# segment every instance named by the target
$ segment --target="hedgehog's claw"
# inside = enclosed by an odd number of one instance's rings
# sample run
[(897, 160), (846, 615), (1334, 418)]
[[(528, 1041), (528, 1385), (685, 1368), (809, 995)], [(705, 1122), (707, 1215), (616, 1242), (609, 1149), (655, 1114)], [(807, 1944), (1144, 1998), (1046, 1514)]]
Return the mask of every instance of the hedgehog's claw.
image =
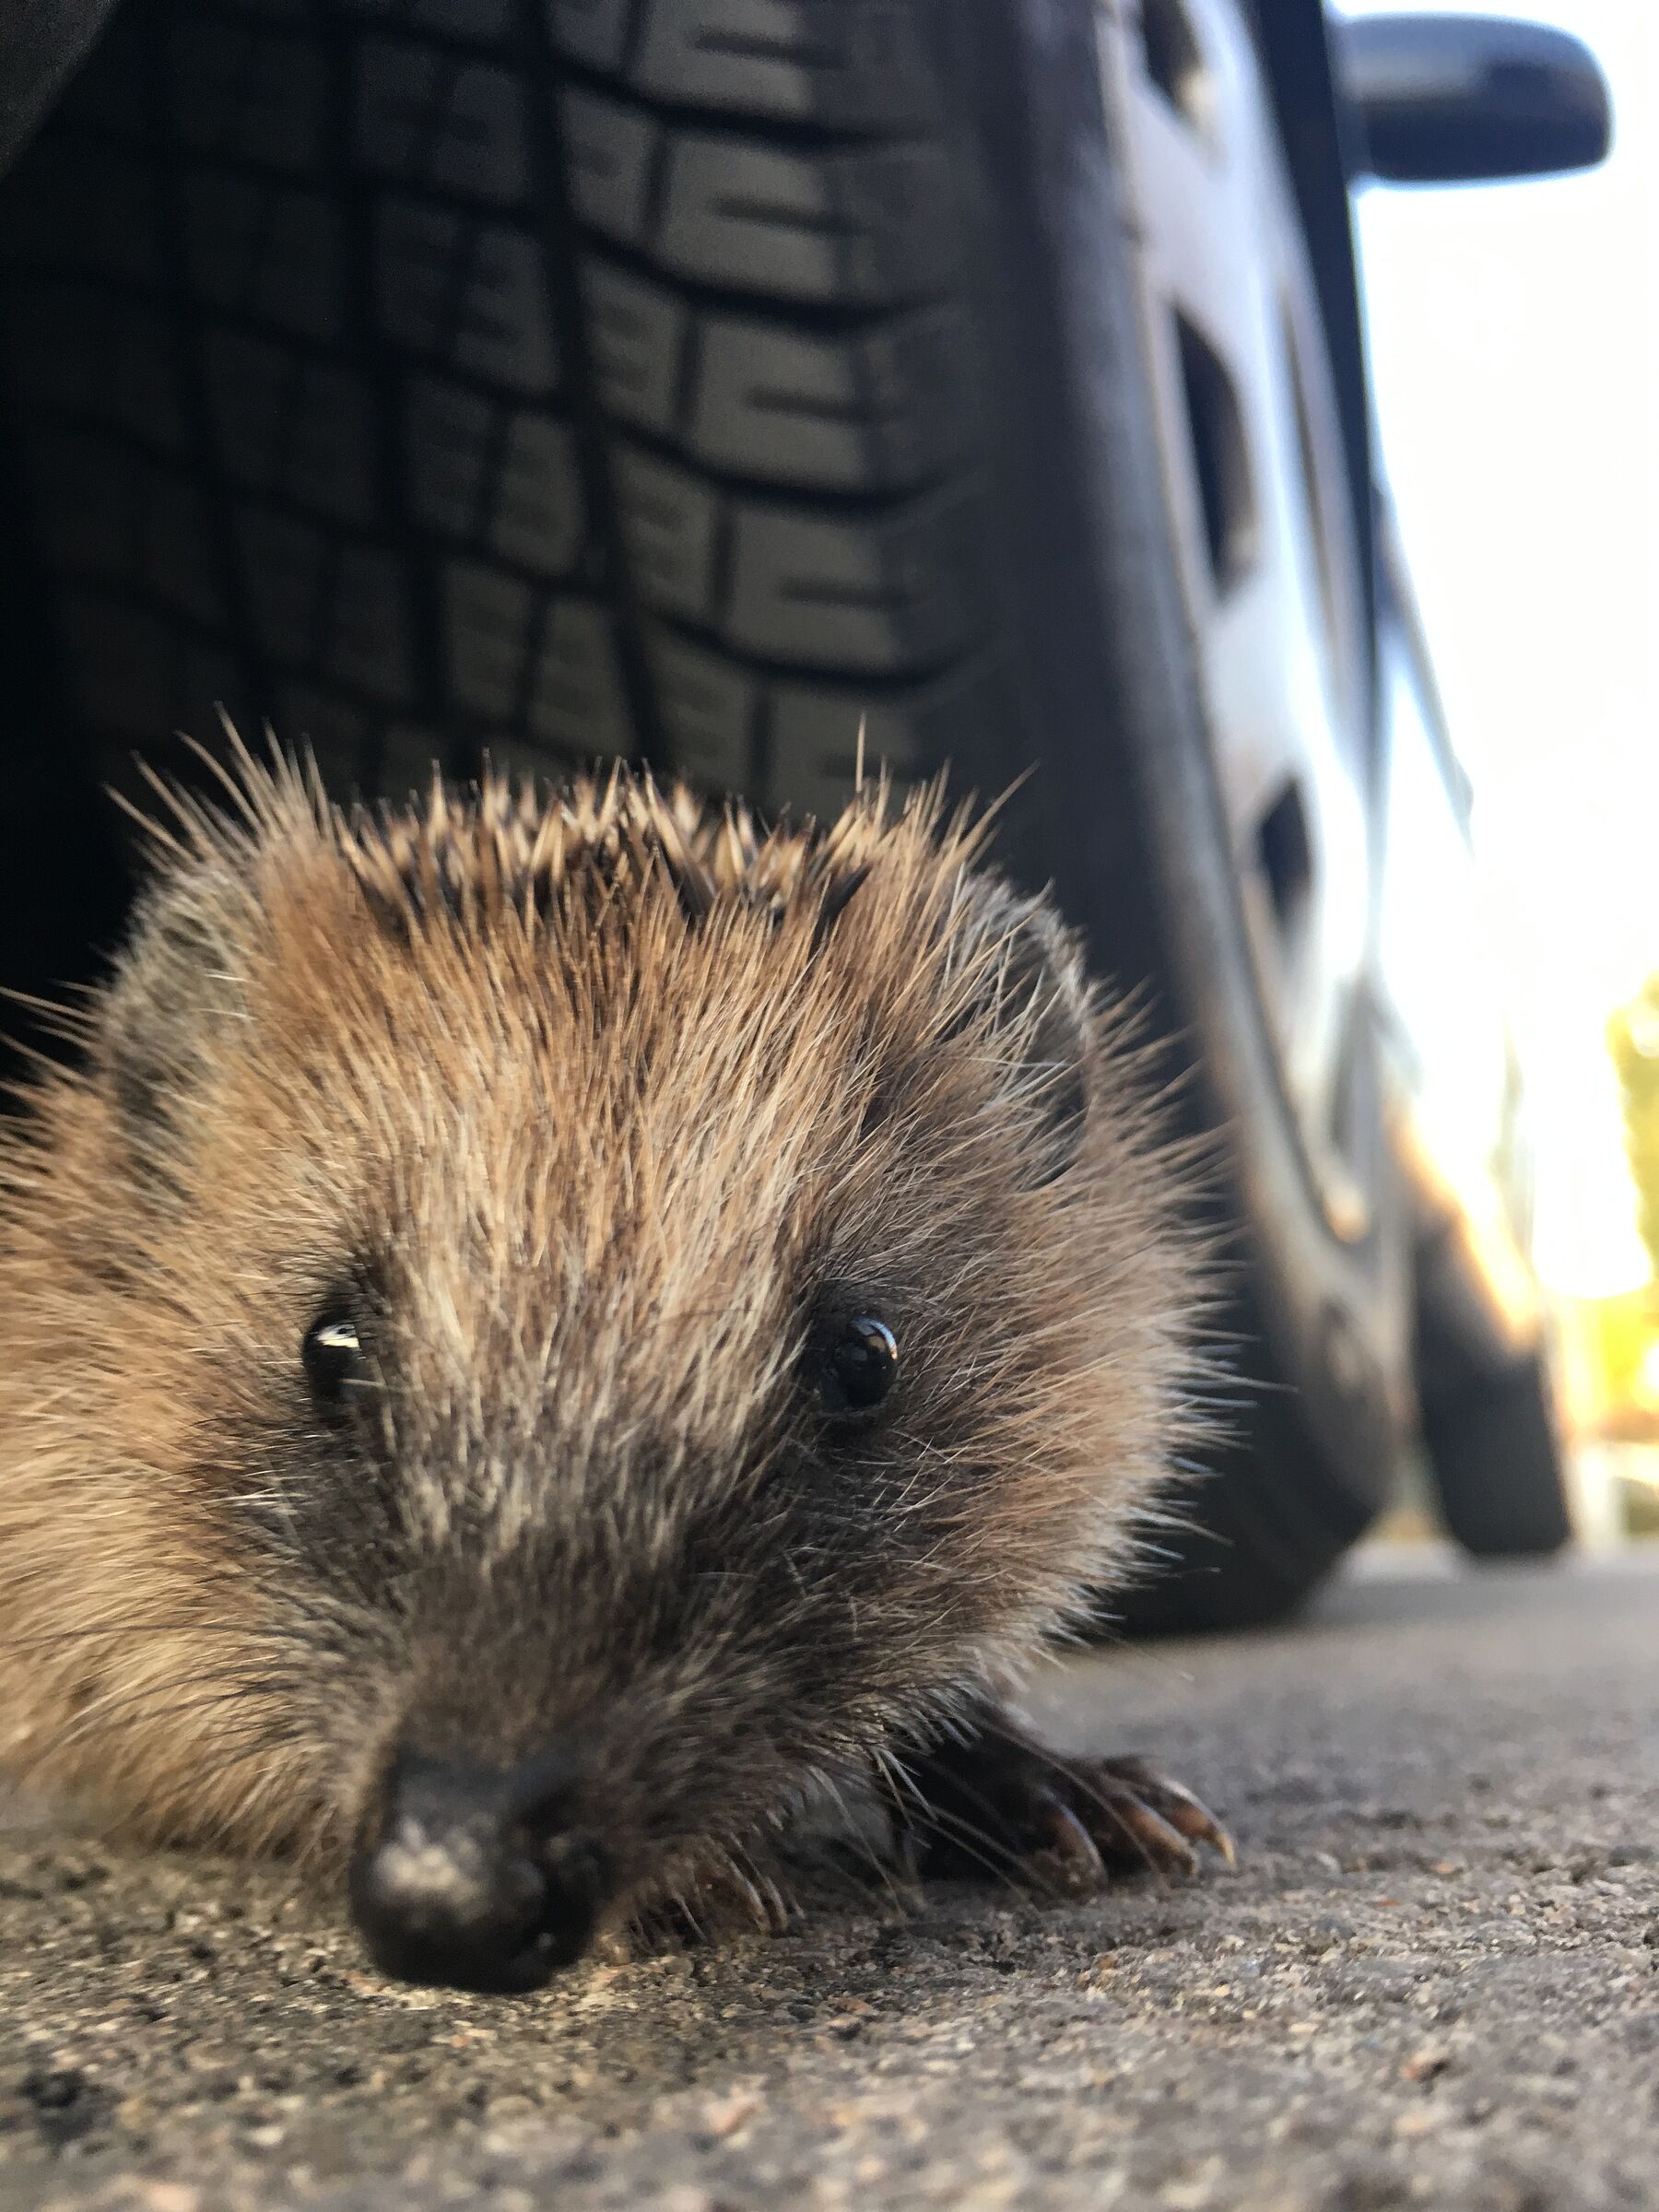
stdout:
[(1230, 1867), (1236, 1865), (1236, 1851), (1230, 1836), (1195, 1795), (1140, 1757), (1127, 1756), (1100, 1761), (1084, 1771), (1115, 1816), (1138, 1823), (1149, 1814), (1162, 1837), (1172, 1831), (1178, 1841), (1182, 1841), (1187, 1871), (1195, 1871), (1195, 1854), (1185, 1846), (1194, 1842), (1210, 1845)]
[[(1090, 1814), (1098, 1828), (1105, 1828), (1117, 1845), (1116, 1856), (1142, 1864), (1158, 1874), (1194, 1877), (1199, 1870), (1197, 1853), (1179, 1828), (1169, 1818), (1160, 1802), (1161, 1791), (1146, 1789), (1139, 1778), (1124, 1777), (1115, 1771), (1113, 1762), (1099, 1761), (1078, 1776), (1077, 1787), (1088, 1791)], [(1222, 1833), (1211, 1820), (1208, 1825), (1218, 1839)]]
[(1063, 1796), (1051, 1793), (1043, 1809), (1051, 1841), (1048, 1854), (1054, 1860), (1062, 1878), (1060, 1886), (1082, 1895), (1093, 1894), (1105, 1885), (1109, 1877), (1100, 1847), (1088, 1830)]
[(1194, 1794), (1138, 1757), (1068, 1759), (1049, 1751), (1001, 1719), (986, 1724), (970, 1741), (942, 1747), (917, 1777), (905, 1823), (921, 1842), (924, 1871), (947, 1875), (1007, 1872), (1050, 1890), (1075, 1896), (1094, 1894), (1106, 1884), (1112, 1866), (1149, 1870), (1161, 1877), (1194, 1877), (1200, 1870), (1199, 1845), (1214, 1850), (1230, 1867), (1235, 1862), (1234, 1846), (1225, 1829)]

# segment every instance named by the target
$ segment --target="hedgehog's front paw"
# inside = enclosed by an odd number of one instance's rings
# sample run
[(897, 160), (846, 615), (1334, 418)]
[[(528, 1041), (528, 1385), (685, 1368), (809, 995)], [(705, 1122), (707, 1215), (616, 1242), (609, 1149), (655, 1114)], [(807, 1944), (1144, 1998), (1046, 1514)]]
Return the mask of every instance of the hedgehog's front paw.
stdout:
[(658, 1885), (636, 1902), (629, 1922), (617, 1943), (619, 1955), (631, 1959), (692, 1947), (747, 1934), (782, 1935), (793, 1925), (796, 1906), (779, 1886), (775, 1869), (741, 1853), (713, 1847), (677, 1863)]
[(1211, 1847), (1230, 1865), (1235, 1856), (1230, 1837), (1196, 1796), (1140, 1758), (1066, 1758), (1043, 1748), (1013, 1724), (990, 1722), (966, 1742), (940, 1747), (915, 1775), (914, 1797), (903, 1815), (925, 1873), (964, 1876), (1013, 1875), (1061, 1894), (1088, 1895), (1104, 1886), (1112, 1865), (1150, 1869), (1161, 1876), (1194, 1876), (1199, 1870), (1199, 1845)]

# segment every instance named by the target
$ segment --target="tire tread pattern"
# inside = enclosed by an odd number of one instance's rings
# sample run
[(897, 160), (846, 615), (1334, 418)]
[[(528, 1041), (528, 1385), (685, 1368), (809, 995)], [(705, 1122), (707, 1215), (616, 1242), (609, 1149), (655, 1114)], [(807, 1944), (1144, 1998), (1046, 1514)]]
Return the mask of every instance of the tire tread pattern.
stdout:
[(706, 782), (824, 808), (846, 794), (861, 712), (873, 755), (904, 776), (931, 770), (995, 713), (991, 626), (975, 567), (978, 399), (944, 98), (920, 0), (127, 0), (100, 51), (0, 198), (6, 369), (51, 566), (65, 653), (105, 763), (179, 725), (209, 728), (214, 700), (313, 743), (333, 775), (392, 792), (482, 754), (556, 770), (597, 753), (645, 753)]

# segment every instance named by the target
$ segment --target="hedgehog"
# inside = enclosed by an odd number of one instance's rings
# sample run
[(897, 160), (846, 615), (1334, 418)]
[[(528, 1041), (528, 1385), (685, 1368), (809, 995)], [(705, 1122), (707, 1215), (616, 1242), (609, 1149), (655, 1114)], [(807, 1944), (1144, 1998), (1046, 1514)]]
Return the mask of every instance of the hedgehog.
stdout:
[(1059, 1761), (1019, 1716), (1028, 1670), (1128, 1571), (1197, 1403), (1206, 1267), (1186, 1155), (1168, 1133), (1132, 1017), (1098, 992), (1056, 912), (993, 872), (984, 814), (871, 781), (835, 820), (772, 822), (620, 769), (549, 789), (498, 775), (379, 813), (332, 805), (309, 762), (239, 753), (210, 802), (169, 785), (125, 948), (73, 1019), (76, 1055), (35, 1072), (0, 1151), (0, 1761), (23, 1781), (76, 1795), (116, 1834), (291, 1861), (337, 1889), (377, 1966), (412, 1982), (523, 1993), (721, 1869), (756, 1895), (763, 1845), (817, 1793), (872, 1784), (921, 1874), (989, 1861), (1091, 1888), (1125, 1857), (1186, 1872), (1229, 1839), (1199, 1800), (1142, 1759)]

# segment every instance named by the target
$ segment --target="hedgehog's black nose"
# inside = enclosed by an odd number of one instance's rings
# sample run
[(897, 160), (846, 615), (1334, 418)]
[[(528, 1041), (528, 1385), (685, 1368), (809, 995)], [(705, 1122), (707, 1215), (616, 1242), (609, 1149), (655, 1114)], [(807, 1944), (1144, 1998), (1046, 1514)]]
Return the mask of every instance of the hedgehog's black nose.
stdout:
[(509, 1771), (435, 1760), (405, 1751), (393, 1761), (371, 1840), (357, 1853), (348, 1877), (352, 1912), (377, 1965), (400, 1979), (504, 1994), (535, 1990), (587, 1947), (606, 1890), (606, 1857), (596, 1843), (571, 1828), (573, 1760), (554, 1750)]

